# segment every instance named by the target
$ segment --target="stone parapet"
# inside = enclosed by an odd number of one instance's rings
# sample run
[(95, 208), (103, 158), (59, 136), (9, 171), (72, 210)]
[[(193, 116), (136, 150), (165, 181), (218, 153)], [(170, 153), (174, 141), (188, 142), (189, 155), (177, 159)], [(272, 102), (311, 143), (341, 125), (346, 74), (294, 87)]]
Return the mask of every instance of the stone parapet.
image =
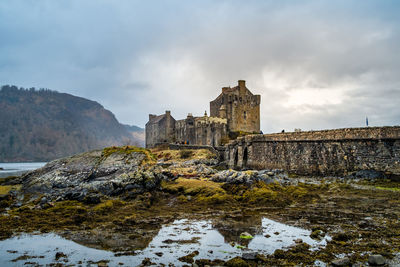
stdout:
[(364, 170), (374, 170), (392, 176), (400, 177), (400, 126), (384, 127), (352, 128), (330, 130), (273, 134), (257, 135), (251, 135), (239, 138), (227, 144), (224, 156), (225, 160), (231, 168), (280, 169), (303, 175), (347, 175), (355, 171)]

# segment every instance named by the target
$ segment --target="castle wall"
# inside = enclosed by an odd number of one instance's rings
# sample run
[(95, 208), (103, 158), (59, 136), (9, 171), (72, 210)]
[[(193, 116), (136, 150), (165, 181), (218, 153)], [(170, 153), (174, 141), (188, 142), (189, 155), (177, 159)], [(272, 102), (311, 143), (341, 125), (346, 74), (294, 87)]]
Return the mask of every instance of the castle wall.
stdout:
[(397, 176), (400, 176), (400, 127), (376, 127), (372, 128), (359, 128), (279, 134), (246, 136), (230, 143), (225, 151), (225, 158), (230, 168), (280, 169), (290, 172), (303, 175), (346, 175), (359, 170), (374, 170)]
[(184, 120), (179, 120), (176, 122), (175, 129), (176, 142), (180, 143), (184, 143), (194, 145), (209, 145), (216, 146), (221, 144), (221, 138), (227, 134), (226, 127), (227, 129), (226, 119), (216, 118), (204, 116), (205, 117), (197, 117), (189, 116)]

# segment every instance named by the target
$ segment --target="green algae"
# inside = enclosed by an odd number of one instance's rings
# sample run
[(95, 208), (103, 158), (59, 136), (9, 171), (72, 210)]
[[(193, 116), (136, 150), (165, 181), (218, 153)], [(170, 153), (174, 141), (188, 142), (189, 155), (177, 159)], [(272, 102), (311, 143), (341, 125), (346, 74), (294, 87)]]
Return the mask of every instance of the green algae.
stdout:
[(234, 267), (246, 267), (250, 265), (240, 257), (236, 257), (234, 258), (233, 258), (229, 260), (225, 263), (225, 266)]

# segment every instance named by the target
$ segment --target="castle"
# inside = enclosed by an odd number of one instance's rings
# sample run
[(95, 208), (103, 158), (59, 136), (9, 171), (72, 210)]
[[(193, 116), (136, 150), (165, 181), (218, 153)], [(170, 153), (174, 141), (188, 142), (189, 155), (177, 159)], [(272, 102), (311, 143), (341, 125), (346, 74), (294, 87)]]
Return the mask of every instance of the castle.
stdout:
[(205, 112), (204, 116), (196, 117), (189, 113), (186, 119), (179, 120), (175, 120), (172, 116), (170, 111), (166, 111), (165, 114), (158, 115), (149, 114), (149, 120), (145, 125), (146, 141), (146, 147), (151, 148), (161, 144), (170, 143), (174, 143), (196, 145), (208, 145), (216, 147), (221, 145), (224, 138), (228, 138), (229, 134), (242, 132), (249, 133), (260, 133), (260, 95), (253, 95), (247, 87), (244, 80), (239, 80), (237, 87), (223, 87), (220, 95), (214, 100), (210, 102), (210, 117)]
[[(215, 147), (218, 152), (220, 160), (230, 168), (239, 169), (281, 169), (291, 173), (303, 175), (333, 175), (337, 176), (352, 175), (359, 171), (370, 171), (380, 173), (381, 177), (387, 177), (400, 180), (400, 126), (381, 127), (347, 128), (330, 130), (285, 132), (268, 134), (260, 134), (260, 95), (254, 95), (246, 88), (245, 81), (239, 80), (238, 85), (232, 88), (224, 86), (220, 95), (214, 100), (210, 102), (210, 116), (195, 117), (190, 114), (184, 120), (175, 120), (169, 111), (162, 115), (149, 115), (149, 120), (146, 126), (146, 147), (151, 148), (161, 144), (169, 144), (173, 143), (195, 145), (206, 145)], [(244, 135), (247, 133), (258, 133), (253, 135)]]

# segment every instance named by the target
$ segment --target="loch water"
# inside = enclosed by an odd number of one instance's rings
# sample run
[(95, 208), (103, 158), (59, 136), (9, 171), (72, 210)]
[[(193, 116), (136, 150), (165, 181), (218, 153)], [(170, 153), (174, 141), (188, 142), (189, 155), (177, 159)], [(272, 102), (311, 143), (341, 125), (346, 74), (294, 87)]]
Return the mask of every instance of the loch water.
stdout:
[[(177, 259), (198, 250), (198, 255), (193, 259), (217, 259), (228, 260), (234, 257), (243, 255), (243, 253), (255, 252), (263, 254), (272, 254), (277, 249), (287, 249), (295, 244), (295, 239), (300, 239), (311, 246), (311, 249), (317, 249), (325, 246), (329, 239), (329, 235), (318, 241), (310, 238), (311, 231), (288, 225), (263, 217), (257, 233), (250, 239), (239, 242), (231, 241), (240, 239), (221, 233), (211, 220), (199, 220), (181, 219), (162, 226), (158, 233), (150, 242), (145, 249), (134, 251), (131, 256), (104, 250), (91, 248), (64, 238), (54, 233), (42, 234), (26, 234), (18, 235), (0, 242), (0, 266), (23, 266), (27, 263), (36, 263), (40, 265), (45, 265), (53, 263), (73, 264), (87, 266), (97, 266), (96, 262), (102, 261), (111, 266), (123, 265), (128, 266), (137, 266), (146, 258), (158, 265), (172, 263), (176, 266), (186, 265)], [(55, 259), (57, 255), (66, 255)], [(236, 233), (233, 228), (231, 233)]]
[(21, 162), (23, 163), (0, 163), (0, 178), (2, 178), (10, 176), (17, 176), (22, 174), (28, 171), (34, 170), (42, 167), (47, 163), (45, 162), (29, 162), (25, 163)]

